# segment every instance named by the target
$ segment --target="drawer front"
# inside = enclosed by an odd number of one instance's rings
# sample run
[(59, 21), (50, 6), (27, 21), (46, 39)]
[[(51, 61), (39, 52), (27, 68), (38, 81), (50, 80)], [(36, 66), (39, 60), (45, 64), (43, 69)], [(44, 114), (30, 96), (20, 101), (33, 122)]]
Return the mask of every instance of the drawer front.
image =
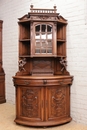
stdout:
[(71, 84), (72, 82), (72, 80), (70, 79), (14, 79), (13, 81), (15, 86), (18, 85), (31, 86), (49, 86), (58, 85), (62, 85)]

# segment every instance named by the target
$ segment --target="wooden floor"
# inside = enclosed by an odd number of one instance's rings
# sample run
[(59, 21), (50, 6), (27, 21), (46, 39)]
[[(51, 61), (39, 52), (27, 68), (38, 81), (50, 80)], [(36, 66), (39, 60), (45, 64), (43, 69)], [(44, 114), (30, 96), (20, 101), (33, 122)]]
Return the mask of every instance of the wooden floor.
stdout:
[[(41, 128), (29, 127), (23, 126), (15, 124), (14, 120), (15, 118), (15, 105), (7, 103), (3, 103), (5, 104), (0, 104), (0, 130), (42, 130), (45, 128)], [(73, 121), (71, 121), (71, 122), (63, 125), (52, 127), (48, 127), (44, 129), (51, 130), (87, 130), (87, 126), (85, 125), (80, 124)]]

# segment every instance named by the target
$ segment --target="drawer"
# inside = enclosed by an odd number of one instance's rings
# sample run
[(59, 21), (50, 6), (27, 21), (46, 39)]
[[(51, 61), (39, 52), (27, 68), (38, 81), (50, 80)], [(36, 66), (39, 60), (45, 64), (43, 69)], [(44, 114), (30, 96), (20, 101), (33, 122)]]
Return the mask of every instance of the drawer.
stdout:
[(14, 79), (13, 81), (15, 86), (18, 85), (31, 86), (47, 86), (60, 85), (71, 84), (71, 79)]

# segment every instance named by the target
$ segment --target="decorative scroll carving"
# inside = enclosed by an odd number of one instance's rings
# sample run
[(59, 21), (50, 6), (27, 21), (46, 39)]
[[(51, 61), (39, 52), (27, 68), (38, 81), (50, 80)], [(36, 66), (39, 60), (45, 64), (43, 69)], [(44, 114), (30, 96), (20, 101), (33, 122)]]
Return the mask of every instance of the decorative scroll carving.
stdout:
[(66, 59), (65, 59), (61, 57), (60, 62), (61, 65), (63, 66), (61, 70), (62, 72), (65, 68), (66, 71), (67, 62)]
[(51, 90), (51, 96), (52, 100), (51, 107), (51, 112), (52, 116), (56, 116), (56, 117), (60, 116), (64, 116), (66, 114), (66, 110), (65, 106), (66, 102), (66, 92), (65, 88), (58, 88), (60, 89), (55, 89)]
[(22, 58), (24, 59), (19, 60), (19, 71), (26, 71), (24, 68), (24, 67), (26, 63), (26, 58)]
[(30, 16), (30, 19), (33, 20), (51, 20), (49, 21), (53, 20), (51, 21), (55, 20), (54, 21), (58, 19), (55, 17), (45, 16), (41, 16), (37, 15), (39, 16)]
[(22, 116), (29, 117), (29, 118), (38, 117), (38, 92), (35, 88), (35, 90), (31, 89), (26, 89), (24, 90), (23, 88), (22, 93), (22, 98), (21, 102), (22, 106)]
[(45, 16), (37, 16), (42, 20), (51, 19), (51, 17)]

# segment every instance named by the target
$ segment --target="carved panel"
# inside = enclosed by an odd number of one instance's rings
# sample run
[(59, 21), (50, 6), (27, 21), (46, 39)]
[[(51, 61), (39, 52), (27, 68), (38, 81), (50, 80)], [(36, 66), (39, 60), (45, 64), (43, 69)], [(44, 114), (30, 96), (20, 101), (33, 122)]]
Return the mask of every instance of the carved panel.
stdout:
[(53, 117), (57, 117), (64, 116), (66, 113), (66, 87), (63, 87), (59, 88), (54, 88), (50, 90), (50, 102), (51, 100), (50, 105), (50, 116)]
[(53, 68), (52, 61), (50, 60), (45, 60), (47, 59), (43, 60), (34, 60), (32, 63), (32, 73), (35, 74), (50, 74), (48, 73), (53, 74)]
[(40, 90), (41, 89), (36, 89), (32, 88), (34, 89), (30, 88), (22, 88), (21, 104), (22, 110), (22, 116), (30, 118), (38, 118), (40, 114), (39, 111), (40, 107), (39, 104), (39, 100), (40, 96), (39, 98)]
[(54, 21), (58, 18), (54, 17), (46, 16), (42, 15), (44, 16), (32, 16), (30, 17), (32, 21), (33, 20), (51, 20), (49, 21), (53, 20), (51, 21), (55, 20)]

